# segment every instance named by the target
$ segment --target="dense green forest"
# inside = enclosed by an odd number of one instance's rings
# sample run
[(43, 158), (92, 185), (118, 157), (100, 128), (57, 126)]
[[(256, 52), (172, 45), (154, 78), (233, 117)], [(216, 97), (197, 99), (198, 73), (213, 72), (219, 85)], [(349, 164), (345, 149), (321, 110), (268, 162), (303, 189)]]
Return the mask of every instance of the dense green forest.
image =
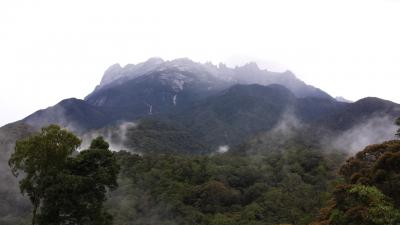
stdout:
[(42, 132), (18, 141), (9, 162), (14, 172), (23, 171), (23, 178), (20, 182), (21, 191), (29, 196), (33, 207), (34, 219), (24, 204), (18, 219), (7, 218), (7, 222), (20, 220), (20, 224), (27, 224), (34, 220), (31, 224), (146, 225), (265, 225), (289, 224), (298, 225), (312, 224), (317, 225), (400, 225), (400, 197), (398, 191), (400, 187), (400, 141), (396, 140), (368, 146), (351, 158), (343, 151), (326, 149), (307, 138), (300, 132), (285, 138), (279, 133), (257, 136), (225, 153), (203, 154), (190, 154), (173, 151), (163, 153), (150, 151), (144, 155), (125, 151), (111, 152), (108, 144), (100, 137), (94, 139), (87, 150), (75, 151), (80, 143), (79, 139), (71, 133), (56, 126), (42, 128)]
[(107, 205), (114, 216), (114, 224), (202, 224), (206, 225), (237, 224), (278, 224), (282, 223), (309, 224), (318, 214), (319, 208), (323, 206), (337, 180), (336, 171), (343, 158), (342, 154), (323, 152), (305, 148), (295, 148), (282, 151), (266, 152), (251, 155), (231, 154), (225, 154), (210, 156), (166, 155), (147, 155), (141, 156), (120, 151), (116, 155), (121, 168), (121, 173), (119, 179), (119, 188), (112, 193)]

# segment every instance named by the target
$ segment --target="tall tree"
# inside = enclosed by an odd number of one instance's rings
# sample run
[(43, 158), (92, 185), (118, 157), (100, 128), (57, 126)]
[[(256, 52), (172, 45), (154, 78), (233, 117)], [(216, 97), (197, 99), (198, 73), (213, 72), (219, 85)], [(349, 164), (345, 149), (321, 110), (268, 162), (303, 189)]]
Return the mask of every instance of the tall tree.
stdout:
[(89, 149), (80, 152), (76, 154), (72, 154), (80, 144), (80, 140), (73, 134), (54, 125), (44, 128), (41, 133), (22, 141), (18, 141), (16, 147), (15, 151), (10, 160), (10, 165), (17, 176), (19, 171), (23, 171), (25, 175), (20, 184), (22, 193), (28, 193), (34, 206), (32, 224), (49, 225), (83, 224), (88, 225), (108, 225), (112, 223), (112, 217), (103, 209), (103, 204), (106, 199), (106, 191), (117, 187), (116, 179), (119, 172), (119, 167), (117, 164), (113, 153), (108, 149), (109, 145), (100, 137), (93, 140)]
[(32, 225), (37, 224), (37, 211), (42, 205), (46, 190), (50, 184), (54, 182), (54, 179), (59, 171), (65, 167), (67, 157), (73, 153), (79, 146), (81, 142), (75, 135), (55, 125), (50, 125), (50, 126), (43, 128), (40, 133), (16, 142), (15, 151), (11, 156), (9, 163), (10, 166), (14, 175), (18, 176), (20, 172), (23, 172), (24, 177), (20, 180), (20, 188), (22, 193), (28, 195), (33, 205)]

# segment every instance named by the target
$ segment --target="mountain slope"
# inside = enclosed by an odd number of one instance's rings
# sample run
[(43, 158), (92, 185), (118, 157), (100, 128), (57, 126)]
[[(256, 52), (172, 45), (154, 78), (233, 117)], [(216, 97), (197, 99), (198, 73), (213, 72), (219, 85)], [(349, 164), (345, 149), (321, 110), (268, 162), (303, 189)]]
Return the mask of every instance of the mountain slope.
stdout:
[(296, 99), (294, 95), (286, 88), (280, 85), (261, 86), (263, 85), (236, 85), (232, 87), (206, 99), (171, 116), (171, 120), (177, 121), (183, 124), (187, 127), (192, 130), (196, 137), (201, 138), (205, 143), (221, 145), (237, 143), (259, 131), (271, 129), (280, 119), (282, 115), (289, 107), (293, 105)]
[(182, 71), (172, 68), (166, 68), (166, 69), (155, 71), (128, 81), (116, 86), (105, 87), (94, 92), (85, 98), (87, 102), (95, 106), (118, 108), (129, 110), (133, 117), (165, 112), (171, 108), (182, 105), (189, 104), (197, 100), (201, 99), (227, 87), (223, 81), (211, 76), (207, 73), (203, 74), (198, 74), (191, 71)]
[(81, 132), (89, 129), (98, 128), (104, 126), (115, 119), (117, 117), (111, 111), (109, 114), (108, 110), (103, 108), (94, 106), (82, 100), (72, 98), (63, 100), (54, 106), (36, 112), (27, 117), (22, 120), (23, 122), (32, 126), (38, 128), (51, 124), (58, 124), (61, 126), (66, 127), (76, 132)]
[(391, 119), (394, 123), (395, 118), (400, 117), (400, 105), (393, 102), (377, 98), (372, 97), (368, 97), (359, 100), (353, 103), (345, 104), (337, 110), (332, 110), (332, 112), (320, 119), (315, 122), (332, 130), (341, 131), (349, 129), (355, 125), (367, 122), (370, 118), (378, 118), (387, 117)]

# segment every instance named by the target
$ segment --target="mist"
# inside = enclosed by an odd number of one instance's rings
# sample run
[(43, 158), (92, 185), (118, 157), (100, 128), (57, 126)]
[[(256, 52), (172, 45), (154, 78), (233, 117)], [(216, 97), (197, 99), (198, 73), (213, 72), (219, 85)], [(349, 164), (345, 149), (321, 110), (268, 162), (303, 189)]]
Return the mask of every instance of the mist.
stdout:
[(272, 130), (273, 133), (280, 133), (285, 135), (286, 136), (292, 137), (296, 132), (297, 131), (304, 128), (305, 126), (293, 112), (292, 110), (286, 110), (286, 112), (282, 114), (280, 121), (276, 124)]
[(300, 141), (306, 143), (308, 145), (317, 146), (322, 150), (336, 150), (346, 152), (352, 155), (362, 150), (368, 145), (381, 143), (385, 141), (396, 139), (395, 135), (398, 128), (395, 124), (395, 118), (390, 116), (375, 116), (365, 120), (363, 120), (349, 129), (338, 133), (324, 127), (313, 126), (302, 122), (292, 111), (288, 110), (282, 116), (281, 118), (271, 130), (257, 136), (254, 140), (263, 143), (271, 148), (271, 150), (275, 149), (278, 150), (289, 141), (293, 141), (295, 143)]
[(137, 127), (137, 124), (133, 122), (123, 122), (118, 125), (114, 127), (110, 127), (101, 129), (100, 130), (90, 131), (81, 136), (81, 140), (82, 138), (82, 143), (79, 150), (81, 150), (88, 149), (92, 140), (99, 136), (103, 136), (104, 140), (108, 142), (110, 146), (110, 150), (114, 151), (127, 150), (133, 152), (136, 150), (132, 149), (131, 149), (124, 144), (126, 140), (126, 136), (128, 129), (133, 129)]
[(221, 145), (223, 146), (219, 146), (217, 150), (217, 153), (221, 154), (225, 153), (229, 151), (229, 146), (227, 145)]
[(364, 149), (367, 145), (375, 144), (390, 140), (395, 139), (395, 133), (398, 128), (395, 124), (394, 119), (387, 116), (383, 117), (375, 117), (368, 120), (360, 124), (356, 125), (352, 128), (342, 133), (336, 137), (330, 140), (330, 144), (335, 148), (344, 150), (349, 152), (353, 154)]
[[(0, 128), (0, 189), (0, 201), (1, 205), (0, 218), (0, 224), (19, 224), (23, 220), (23, 216), (27, 215), (31, 208), (28, 196), (21, 195), (20, 190), (18, 185), (19, 181), (19, 178), (17, 178), (12, 174), (11, 169), (8, 164), (8, 161), (11, 155), (14, 150), (16, 140), (24, 137), (34, 130), (32, 130), (22, 126), (20, 128), (18, 124), (14, 124), (12, 125), (8, 125)], [(23, 132), (19, 133), (21, 128), (22, 127)]]

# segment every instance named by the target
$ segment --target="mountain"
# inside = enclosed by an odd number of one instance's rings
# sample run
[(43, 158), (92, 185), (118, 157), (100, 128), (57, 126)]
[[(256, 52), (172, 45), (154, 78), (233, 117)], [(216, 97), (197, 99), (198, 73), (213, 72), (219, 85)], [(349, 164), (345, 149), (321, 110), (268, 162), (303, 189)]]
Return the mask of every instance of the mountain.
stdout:
[[(104, 107), (119, 108), (129, 110), (132, 118), (149, 114), (161, 113), (166, 111), (173, 107), (188, 104), (217, 92), (229, 86), (229, 85), (217, 77), (213, 76), (206, 71), (199, 70), (195, 68), (196, 64), (190, 65), (194, 68), (178, 67), (174, 64), (161, 67), (140, 76), (122, 77), (104, 87), (100, 86), (92, 93), (85, 98), (85, 101), (95, 106)], [(177, 65), (186, 65), (182, 62)], [(121, 79), (125, 81), (120, 83)]]
[(210, 63), (203, 64), (194, 62), (186, 58), (165, 61), (159, 58), (152, 58), (147, 61), (136, 65), (131, 64), (121, 67), (118, 63), (107, 69), (99, 85), (84, 100), (74, 99), (66, 99), (52, 107), (38, 111), (22, 120), (28, 124), (38, 127), (53, 123), (59, 124), (79, 133), (83, 133), (89, 130), (96, 129), (123, 121), (130, 121), (139, 119), (145, 116), (161, 114), (176, 110), (193, 104), (237, 84), (259, 84), (263, 85), (280, 84), (286, 87), (298, 97), (312, 97), (324, 99), (332, 99), (329, 95), (317, 88), (308, 85), (297, 78), (290, 72), (278, 73), (260, 69), (255, 63), (249, 63), (240, 67), (230, 68), (222, 64), (216, 66)]
[(264, 85), (275, 84), (280, 84), (287, 87), (298, 97), (313, 97), (331, 99), (329, 95), (322, 91), (306, 84), (295, 77), (292, 72), (277, 73), (259, 69), (256, 63), (250, 63), (240, 67), (230, 68), (222, 64), (216, 66), (209, 63), (205, 64), (197, 63), (185, 58), (168, 61), (164, 61), (158, 58), (152, 58), (145, 62), (137, 65), (129, 64), (123, 68), (118, 65), (113, 65), (106, 71), (100, 84), (94, 91), (85, 98), (85, 100), (95, 106), (112, 107), (125, 107), (133, 113), (132, 117), (148, 114), (164, 112), (170, 108), (181, 104), (185, 105), (216, 93), (226, 88), (236, 84), (260, 84)]
[[(85, 135), (111, 129), (119, 131), (119, 124), (126, 122), (134, 122), (139, 125), (123, 134), (130, 137), (118, 142), (121, 146), (128, 147), (132, 150), (145, 151), (150, 148), (176, 150), (180, 152), (191, 152), (204, 153), (212, 151), (220, 146), (235, 145), (259, 133), (268, 132), (289, 118), (294, 118), (299, 122), (323, 133), (337, 133), (344, 132), (375, 117), (384, 116), (390, 120), (400, 115), (399, 104), (375, 98), (366, 98), (353, 103), (337, 101), (322, 90), (306, 84), (289, 71), (279, 73), (261, 69), (254, 62), (233, 68), (228, 67), (224, 64), (214, 65), (210, 63), (201, 64), (186, 58), (165, 61), (160, 58), (151, 58), (145, 62), (137, 64), (129, 64), (123, 67), (116, 63), (107, 69), (99, 85), (83, 100), (71, 98), (63, 100), (54, 106), (36, 112), (21, 121), (36, 128), (53, 123), (57, 123), (81, 135)], [(185, 145), (175, 145), (182, 139), (188, 140)], [(169, 135), (170, 139), (164, 139)]]
[[(230, 68), (221, 63), (217, 66), (210, 63), (203, 64), (194, 62), (187, 58), (176, 59), (171, 61), (165, 61), (160, 58), (151, 58), (147, 61), (136, 65), (129, 64), (122, 68), (119, 64), (114, 64), (106, 70), (100, 83), (95, 89), (93, 93), (88, 96), (87, 99), (93, 98), (92, 95), (102, 90), (111, 88), (144, 75), (148, 75), (154, 73), (155, 71), (166, 74), (174, 72), (180, 75), (176, 76), (171, 76), (163, 77), (164, 81), (169, 80), (174, 84), (180, 83), (185, 86), (196, 81), (202, 80), (209, 84), (213, 81), (217, 81), (225, 83), (223, 86), (230, 86), (234, 84), (260, 84), (264, 85), (275, 84), (280, 84), (287, 87), (298, 97), (306, 97), (333, 98), (319, 89), (309, 85), (298, 79), (292, 72), (288, 71), (281, 73), (260, 69), (256, 63), (248, 63), (242, 66), (238, 66), (234, 68)], [(209, 90), (213, 90), (220, 85), (213, 85), (204, 87)], [(192, 76), (186, 78), (188, 71)]]
[[(306, 139), (307, 144), (313, 143), (328, 146), (332, 145), (330, 140), (342, 133), (349, 132), (352, 128), (356, 128), (349, 139), (343, 143), (347, 143), (352, 139), (362, 139), (356, 147), (364, 144), (369, 144), (369, 140), (381, 140), (389, 139), (393, 133), (391, 125), (396, 117), (400, 115), (400, 106), (395, 103), (379, 99), (372, 101), (368, 98), (359, 101), (355, 103), (344, 103), (330, 99), (310, 97), (306, 98), (298, 98), (286, 87), (276, 84), (265, 86), (256, 84), (248, 85), (237, 84), (212, 95), (197, 101), (192, 104), (188, 104), (163, 113), (148, 115), (137, 121), (141, 129), (133, 128), (125, 132), (116, 132), (125, 134), (125, 140), (123, 144), (126, 148), (143, 152), (153, 151), (164, 152), (172, 148), (180, 152), (191, 153), (207, 153), (212, 152), (223, 146), (233, 146), (239, 144), (245, 140), (262, 133), (268, 132), (262, 137), (278, 144), (277, 137), (287, 137), (289, 141)], [(367, 129), (359, 126), (377, 118), (384, 118), (374, 122), (372, 130), (380, 130), (380, 136), (368, 134), (364, 131), (357, 133), (357, 129), (363, 130)], [(288, 134), (288, 130), (296, 131), (299, 135), (295, 138)], [(330, 139), (329, 144), (316, 142), (327, 138)], [(280, 132), (268, 133), (276, 129)], [(182, 134), (187, 136), (183, 138)]]

